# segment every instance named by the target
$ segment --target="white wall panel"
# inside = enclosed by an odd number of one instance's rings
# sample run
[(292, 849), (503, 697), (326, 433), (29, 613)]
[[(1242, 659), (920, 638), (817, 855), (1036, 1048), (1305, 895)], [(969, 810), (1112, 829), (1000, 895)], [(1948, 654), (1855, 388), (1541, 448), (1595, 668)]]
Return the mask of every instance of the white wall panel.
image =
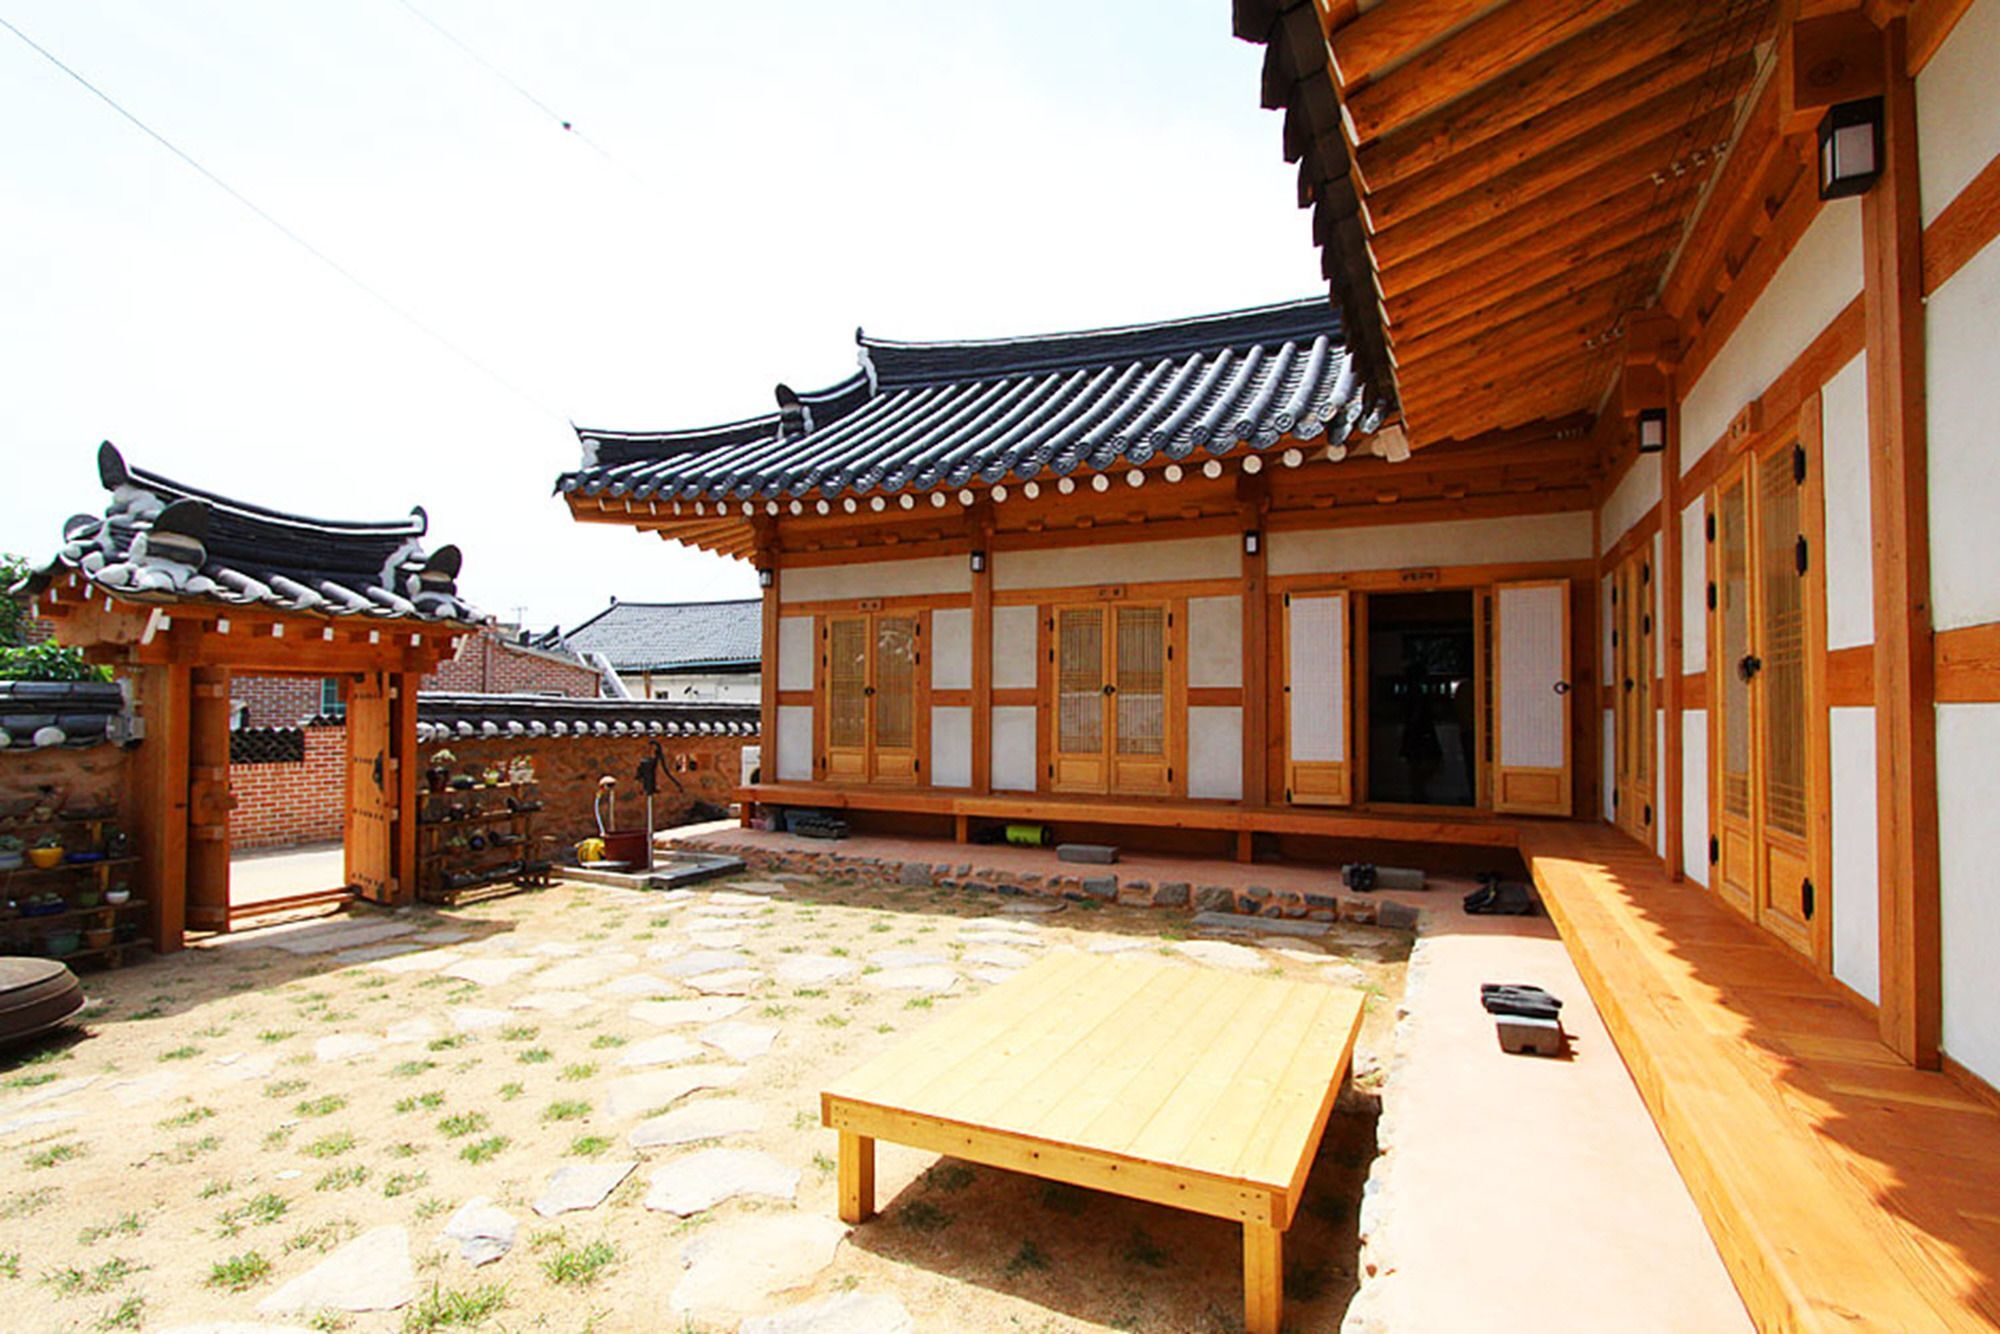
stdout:
[(1686, 878), (1705, 887), (1710, 881), (1707, 843), (1709, 835), (1707, 784), (1708, 780), (1707, 721), (1705, 710), (1691, 710), (1682, 713), (1682, 857)]
[(970, 592), (971, 578), (968, 559), (961, 555), (784, 569), (779, 585), (783, 602), (802, 602), (896, 596), (916, 596)]
[(1831, 888), (1833, 975), (1873, 1002), (1879, 1000), (1878, 892), (1875, 710), (1871, 707), (1843, 707), (1830, 709), (1830, 728), (1832, 853)]
[(1656, 534), (1651, 543), (1649, 559), (1650, 582), (1644, 587), (1645, 610), (1653, 619), (1650, 640), (1652, 648), (1651, 670), (1656, 678), (1665, 674), (1666, 631), (1663, 602), (1665, 582), (1663, 577), (1664, 543), (1663, 534)]
[(991, 786), (997, 790), (1034, 790), (1036, 782), (1037, 711), (1034, 707), (1009, 706), (992, 709), (992, 731)]
[(1286, 631), (1290, 648), (1292, 677), (1287, 694), (1289, 757), (1293, 762), (1343, 762), (1349, 759), (1345, 730), (1349, 707), (1344, 695), (1348, 677), (1343, 669), (1347, 660), (1347, 595), (1293, 596), (1289, 600)]
[(2000, 704), (1956, 704), (1937, 707), (1937, 777), (1939, 793), (1943, 1023), (1943, 1046), (1947, 1053), (1990, 1084), (2000, 1085), (2000, 988), (1994, 981), (1995, 960), (2000, 958), (2000, 893), (1995, 892), (1996, 861), (1992, 819), (2000, 801)]
[(2000, 0), (1976, 0), (1960, 18), (1952, 33), (1917, 76), (1916, 89), (1922, 217), (1928, 225), (2000, 151), (2000, 99), (1994, 96), (1994, 60), (2000, 49)]
[(1661, 498), (1661, 455), (1640, 455), (1602, 505), (1599, 524), (1600, 554), (1611, 549)]
[(934, 610), (931, 619), (931, 685), (933, 689), (949, 690), (970, 689), (972, 684), (971, 610), (967, 609)]
[(1873, 642), (1871, 518), (1865, 369), (1865, 353), (1854, 358), (1824, 385), (1821, 396), (1823, 431), (1822, 485), (1825, 502), (1825, 565), (1828, 619), (1828, 647), (1834, 650)]
[(1269, 572), (1274, 576), (1438, 566), (1588, 559), (1592, 557), (1590, 512), (1580, 511), (1503, 518), (1343, 527), (1311, 530), (1281, 530), (1267, 534)]
[(1501, 586), (1496, 593), (1497, 644), (1494, 657), (1499, 678), (1497, 764), (1502, 767), (1558, 767), (1565, 763), (1569, 696), (1557, 693), (1551, 686), (1565, 677), (1564, 662), (1568, 639), (1566, 609), (1569, 592), (1566, 584), (1542, 584), (1518, 587)]
[(1608, 709), (1603, 711), (1600, 734), (1601, 744), (1600, 817), (1607, 822), (1615, 822), (1616, 811), (1612, 801), (1615, 790), (1615, 713)]
[(1116, 583), (1237, 578), (1241, 569), (1240, 535), (1225, 534), (1213, 537), (1144, 542), (1099, 541), (1086, 546), (997, 552), (993, 556), (993, 579), (996, 590), (1071, 587)]
[(813, 640), (814, 620), (809, 616), (780, 617), (777, 668), (779, 690), (810, 690), (814, 688), (814, 671), (815, 649)]
[(777, 777), (779, 781), (811, 781), (813, 777), (812, 751), (813, 733), (813, 709), (808, 706), (779, 706), (777, 723)]
[(1705, 537), (1705, 501), (1698, 497), (1682, 511), (1682, 659), (1680, 670), (1685, 674), (1706, 671), (1707, 610), (1706, 606), (1707, 552)]
[(1024, 605), (996, 606), (993, 610), (993, 684), (995, 688), (1034, 688), (1037, 684), (1037, 607)]
[(1996, 427), (2000, 427), (2000, 261), (2000, 243), (1990, 244), (1931, 295), (1926, 305), (1930, 522), (1934, 627), (1941, 630), (2000, 620), (2000, 448), (1996, 448)]
[(1242, 607), (1240, 597), (1232, 596), (1191, 598), (1188, 603), (1188, 685), (1192, 687), (1240, 687), (1243, 683)]
[(970, 787), (972, 783), (971, 708), (962, 706), (935, 706), (931, 712), (931, 745), (930, 782), (940, 787)]
[(1693, 467), (1747, 402), (1759, 395), (1842, 310), (1861, 290), (1863, 274), (1859, 199), (1850, 198), (1827, 203), (1722, 348), (1681, 398), (1682, 471)]
[(1188, 708), (1188, 796), (1195, 798), (1239, 800), (1243, 794), (1242, 709), (1233, 707), (1204, 707)]

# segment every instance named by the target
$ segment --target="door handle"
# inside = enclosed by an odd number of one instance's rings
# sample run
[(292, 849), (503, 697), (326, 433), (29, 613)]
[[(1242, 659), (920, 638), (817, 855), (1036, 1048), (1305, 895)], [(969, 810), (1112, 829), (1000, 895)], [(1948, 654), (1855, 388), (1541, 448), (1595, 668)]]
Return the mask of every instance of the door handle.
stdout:
[(1559, 695), (1567, 695), (1572, 689), (1571, 683), (1565, 680), (1559, 680), (1553, 684), (1552, 690)]
[(1109, 696), (1116, 694), (1116, 685), (1107, 682), (1102, 688), (1102, 695)]
[(1763, 665), (1761, 659), (1752, 653), (1740, 659), (1738, 666), (1739, 677), (1747, 683), (1759, 674)]
[(876, 688), (872, 686), (864, 687), (864, 697), (873, 697), (876, 693)]

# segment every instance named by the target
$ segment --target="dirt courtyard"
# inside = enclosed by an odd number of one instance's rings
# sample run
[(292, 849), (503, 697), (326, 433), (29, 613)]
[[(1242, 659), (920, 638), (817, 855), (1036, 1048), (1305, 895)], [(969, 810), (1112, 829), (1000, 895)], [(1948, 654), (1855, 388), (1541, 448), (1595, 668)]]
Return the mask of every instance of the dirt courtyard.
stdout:
[[(1194, 967), (1236, 968), (1363, 988), (1370, 1000), (1354, 1066), (1365, 1090), (1386, 1058), (1410, 938), (1344, 925), (1322, 940), (1192, 938), (1184, 915), (1097, 904), (1009, 914), (1000, 895), (886, 885), (875, 878), (718, 881), (690, 892), (642, 893), (567, 883), (459, 909), (361, 910), (243, 933), (119, 971), (84, 975), (94, 1006), (72, 1036), (0, 1054), (0, 1294), (9, 1330), (152, 1329), (232, 1321), (273, 1329), (670, 1329), (1230, 1330), (1242, 1327), (1241, 1246), (1235, 1225), (882, 1144), (874, 1221), (848, 1230), (835, 1219), (834, 1134), (819, 1125), (818, 1089), (949, 1008), (1057, 949), (1161, 951)], [(1288, 1328), (1333, 1330), (1355, 1289), (1356, 1201), (1375, 1146), (1370, 1099), (1342, 1098), (1287, 1244)]]

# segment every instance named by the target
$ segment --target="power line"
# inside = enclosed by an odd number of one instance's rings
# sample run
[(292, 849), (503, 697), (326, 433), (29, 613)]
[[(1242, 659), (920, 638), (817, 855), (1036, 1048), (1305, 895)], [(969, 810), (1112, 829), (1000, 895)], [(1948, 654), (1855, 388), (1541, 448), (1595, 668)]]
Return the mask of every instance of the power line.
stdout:
[(497, 384), (538, 411), (561, 420), (562, 416), (355, 274), (152, 127), (110, 95), (1, 15), (0, 24), (44, 59), (113, 110), (117, 114), (296, 245), (412, 327), (421, 332)]

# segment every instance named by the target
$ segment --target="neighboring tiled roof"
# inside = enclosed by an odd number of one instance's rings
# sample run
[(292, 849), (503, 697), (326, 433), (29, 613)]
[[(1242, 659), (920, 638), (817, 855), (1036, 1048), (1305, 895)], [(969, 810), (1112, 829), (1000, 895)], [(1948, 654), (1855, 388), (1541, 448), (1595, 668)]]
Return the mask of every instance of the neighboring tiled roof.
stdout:
[(58, 558), (26, 581), (22, 590), (36, 594), (64, 568), (79, 570), (94, 585), (121, 598), (155, 602), (203, 601), (289, 612), (471, 624), (484, 618), (456, 595), (461, 552), (448, 544), (426, 554), (421, 541), (428, 524), (423, 510), (415, 507), (408, 518), (384, 523), (328, 521), (298, 517), (202, 491), (126, 465), (118, 450), (107, 441), (99, 449), (99, 472), (112, 499), (103, 514), (73, 516), (64, 526), (65, 545)]
[(657, 700), (576, 699), (551, 696), (420, 693), (418, 735), (422, 743), (507, 736), (589, 737), (594, 736), (756, 736), (759, 731), (759, 707), (754, 704), (698, 704)]
[(915, 492), (1117, 469), (1224, 454), (1242, 445), (1261, 452), (1287, 440), (1340, 442), (1371, 413), (1357, 382), (1338, 316), (1324, 297), (1261, 308), (1124, 328), (977, 342), (901, 343), (858, 335), (863, 374), (814, 395), (778, 387), (779, 411), (720, 427), (672, 433), (629, 433), (578, 428), (584, 462), (558, 480), (563, 493), (639, 500), (833, 498), (848, 494)]
[(124, 693), (118, 684), (99, 682), (0, 681), (0, 752), (29, 750), (57, 746), (80, 748), (111, 741), (124, 742), (129, 734)]
[(615, 602), (604, 611), (561, 636), (564, 646), (578, 654), (601, 654), (619, 673), (756, 668), (761, 662), (762, 606), (759, 600), (679, 603)]

